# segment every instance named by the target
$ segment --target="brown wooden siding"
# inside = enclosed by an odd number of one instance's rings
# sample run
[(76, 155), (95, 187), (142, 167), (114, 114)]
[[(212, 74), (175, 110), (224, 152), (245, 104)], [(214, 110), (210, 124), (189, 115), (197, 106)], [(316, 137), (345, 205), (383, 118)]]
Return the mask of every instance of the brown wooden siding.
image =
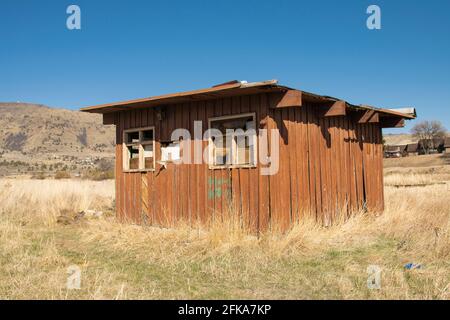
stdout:
[[(231, 212), (253, 231), (265, 231), (272, 225), (285, 230), (305, 216), (311, 215), (321, 223), (330, 224), (337, 219), (348, 216), (352, 211), (364, 209), (383, 210), (382, 141), (380, 123), (358, 123), (357, 117), (348, 116), (322, 117), (318, 105), (308, 104), (301, 107), (270, 109), (270, 98), (267, 93), (259, 94), (171, 105), (166, 107), (164, 120), (158, 122), (155, 110), (151, 108), (117, 112), (115, 120), (117, 126), (116, 165), (116, 197), (117, 215), (120, 220), (162, 226), (172, 226), (180, 220), (193, 224), (199, 222), (204, 224), (222, 219)], [(258, 168), (249, 168), (210, 170), (207, 164), (178, 165), (168, 164), (166, 170), (157, 165), (155, 172), (137, 173), (127, 173), (122, 170), (122, 144), (123, 130), (141, 127), (155, 126), (156, 160), (160, 159), (160, 140), (170, 140), (170, 133), (177, 128), (187, 128), (194, 138), (194, 121), (202, 121), (204, 132), (208, 127), (208, 118), (249, 112), (256, 113), (256, 124), (260, 129), (280, 129), (280, 161), (279, 172), (272, 176), (261, 176)], [(268, 149), (272, 142), (269, 134)], [(203, 141), (203, 147), (207, 147), (207, 141)], [(194, 154), (193, 143), (190, 154)]]

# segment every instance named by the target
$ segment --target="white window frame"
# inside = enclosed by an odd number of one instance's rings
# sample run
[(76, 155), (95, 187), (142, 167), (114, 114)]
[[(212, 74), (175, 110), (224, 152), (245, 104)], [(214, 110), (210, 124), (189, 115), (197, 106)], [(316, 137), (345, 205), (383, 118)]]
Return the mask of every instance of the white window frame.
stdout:
[[(210, 130), (212, 122), (226, 120), (237, 119), (241, 118), (252, 117), (254, 124), (255, 135), (251, 138), (253, 138), (253, 162), (249, 164), (237, 164), (233, 163), (229, 164), (221, 164), (219, 165), (215, 164), (216, 157), (215, 156), (215, 146), (211, 136), (208, 140), (209, 150), (209, 169), (215, 170), (213, 169), (236, 168), (257, 168), (257, 138), (258, 134), (257, 132), (256, 117), (256, 113), (244, 113), (240, 114), (230, 115), (225, 116), (213, 117), (208, 119), (208, 126)], [(232, 155), (238, 153), (234, 150), (237, 150), (235, 139), (232, 139)], [(234, 156), (231, 157), (234, 158)]]
[[(128, 129), (123, 131), (123, 167), (123, 172), (144, 172), (155, 171), (156, 165), (156, 160), (155, 127), (151, 126), (152, 127), (147, 127)], [(130, 159), (131, 155), (128, 149), (129, 146), (139, 146), (139, 169), (129, 169)], [(144, 145), (149, 145), (152, 144), (153, 154), (153, 168), (145, 168)], [(130, 133), (134, 133), (139, 132), (139, 141), (135, 143), (127, 143), (127, 135)], [(143, 140), (143, 131), (149, 131), (149, 130), (153, 131), (153, 140), (150, 142), (148, 139), (147, 141)]]

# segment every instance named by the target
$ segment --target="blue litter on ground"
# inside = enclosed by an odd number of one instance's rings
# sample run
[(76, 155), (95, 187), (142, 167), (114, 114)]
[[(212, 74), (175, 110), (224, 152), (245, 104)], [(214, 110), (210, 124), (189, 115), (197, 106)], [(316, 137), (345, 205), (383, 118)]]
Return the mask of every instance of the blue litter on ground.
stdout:
[(405, 264), (404, 267), (405, 269), (410, 270), (417, 269), (421, 269), (422, 267), (422, 265), (421, 264), (409, 263), (407, 264)]

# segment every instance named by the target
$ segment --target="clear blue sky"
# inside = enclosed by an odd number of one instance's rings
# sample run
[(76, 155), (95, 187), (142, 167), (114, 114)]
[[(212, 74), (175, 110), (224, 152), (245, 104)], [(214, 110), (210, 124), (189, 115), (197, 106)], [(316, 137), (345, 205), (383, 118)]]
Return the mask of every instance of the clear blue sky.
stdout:
[[(83, 106), (205, 87), (232, 79), (253, 81), (277, 79), (283, 84), (318, 93), (342, 98), (356, 104), (363, 103), (387, 108), (407, 106), (416, 106), (420, 119), (439, 119), (450, 130), (450, 0), (410, 1), (405, 0), (287, 1), (101, 1), (97, 0), (49, 1), (0, 0), (0, 101), (16, 101), (42, 103), (50, 106), (75, 109)], [(80, 5), (82, 13), (82, 30), (72, 32), (66, 28), (66, 8), (71, 4)], [(380, 5), (382, 12), (382, 30), (372, 32), (366, 28), (366, 9), (371, 4)]]

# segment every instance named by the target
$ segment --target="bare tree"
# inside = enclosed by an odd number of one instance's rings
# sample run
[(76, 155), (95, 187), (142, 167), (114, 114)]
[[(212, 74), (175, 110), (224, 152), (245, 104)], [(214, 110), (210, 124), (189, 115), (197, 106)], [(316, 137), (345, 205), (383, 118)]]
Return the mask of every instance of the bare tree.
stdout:
[(446, 130), (440, 121), (423, 121), (416, 124), (411, 130), (412, 134), (421, 141), (422, 147), (425, 153), (429, 153), (430, 148), (435, 149), (435, 139), (444, 137), (446, 134)]

